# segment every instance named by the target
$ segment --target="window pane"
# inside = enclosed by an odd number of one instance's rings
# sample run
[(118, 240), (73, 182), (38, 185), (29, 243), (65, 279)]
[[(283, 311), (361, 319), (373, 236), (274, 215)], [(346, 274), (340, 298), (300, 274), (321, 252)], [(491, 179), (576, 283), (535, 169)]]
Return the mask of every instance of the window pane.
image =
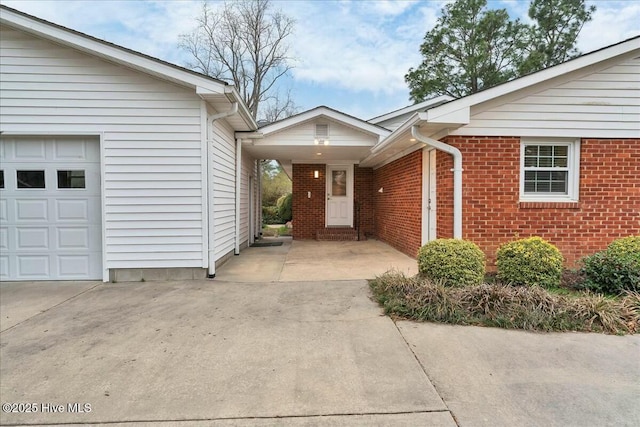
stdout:
[(548, 181), (537, 181), (536, 184), (536, 192), (539, 193), (549, 193), (551, 189), (551, 183)]
[(536, 157), (538, 154), (538, 146), (530, 145), (526, 145), (525, 148), (525, 156), (531, 156)]
[(16, 175), (17, 177), (17, 188), (45, 188), (45, 171), (17, 171)]
[(553, 193), (568, 194), (568, 172), (564, 171), (557, 172), (555, 171), (525, 171), (525, 176), (524, 193)]
[(525, 156), (525, 167), (536, 167), (538, 166), (536, 157), (529, 157)]
[(58, 184), (58, 188), (85, 188), (85, 170), (60, 171), (60, 169), (57, 173)]
[(568, 155), (568, 146), (554, 146), (554, 156), (559, 157), (567, 157)]
[(539, 146), (539, 156), (547, 156), (549, 157), (553, 155), (553, 146), (552, 146), (542, 145), (544, 146)]
[(4, 179), (4, 171), (2, 170), (0, 170), (0, 189), (4, 189), (5, 188)]
[(564, 158), (560, 157), (555, 157), (557, 158), (554, 158), (553, 166), (556, 167), (567, 167), (567, 159), (565, 156)]
[(553, 163), (553, 161), (551, 157), (540, 157), (538, 166), (541, 167), (552, 167)]

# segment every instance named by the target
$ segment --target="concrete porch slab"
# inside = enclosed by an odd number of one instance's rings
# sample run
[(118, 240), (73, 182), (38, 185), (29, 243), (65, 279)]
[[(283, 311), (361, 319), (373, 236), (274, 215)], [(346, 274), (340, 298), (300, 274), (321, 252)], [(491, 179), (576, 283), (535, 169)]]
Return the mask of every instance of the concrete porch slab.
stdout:
[(351, 280), (371, 279), (393, 269), (409, 275), (417, 275), (417, 264), (416, 260), (377, 240), (342, 242), (334, 242), (303, 240), (293, 240), (287, 238), (282, 240), (284, 246), (274, 247), (248, 248), (219, 268), (216, 274), (216, 280), (241, 282), (274, 281), (290, 282), (297, 281)]

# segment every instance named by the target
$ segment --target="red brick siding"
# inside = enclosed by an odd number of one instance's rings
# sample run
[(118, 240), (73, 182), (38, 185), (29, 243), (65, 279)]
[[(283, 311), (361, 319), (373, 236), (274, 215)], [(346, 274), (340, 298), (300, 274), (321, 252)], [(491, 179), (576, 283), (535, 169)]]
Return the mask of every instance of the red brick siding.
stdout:
[[(292, 164), (292, 202), (293, 228), (292, 233), (294, 239), (315, 239), (317, 230), (324, 229), (325, 223), (325, 197), (326, 167), (322, 164)], [(319, 178), (314, 178), (314, 171), (319, 170)], [(311, 198), (308, 198), (308, 192), (311, 192)]]
[[(404, 157), (386, 165), (374, 171), (375, 225), (376, 234), (378, 238), (410, 256), (415, 257), (421, 243), (421, 216), (422, 194), (422, 151), (419, 150)], [(383, 194), (377, 191), (383, 187)]]
[(358, 228), (360, 238), (363, 239), (375, 233), (374, 218), (374, 212), (375, 206), (374, 201), (373, 178), (373, 169), (369, 168), (362, 168), (354, 165), (354, 197), (355, 203), (354, 210), (354, 214), (359, 211), (359, 216), (354, 223)]
[[(459, 148), (463, 155), (463, 237), (478, 244), (487, 255), (489, 268), (494, 266), (497, 246), (514, 238), (538, 235), (556, 245), (566, 258), (568, 266), (576, 266), (576, 262), (582, 257), (602, 249), (616, 238), (640, 233), (640, 140), (582, 140), (579, 203), (519, 203), (520, 139), (515, 137), (448, 137), (444, 141)], [(437, 160), (438, 237), (452, 237), (452, 189), (451, 156), (439, 152)]]

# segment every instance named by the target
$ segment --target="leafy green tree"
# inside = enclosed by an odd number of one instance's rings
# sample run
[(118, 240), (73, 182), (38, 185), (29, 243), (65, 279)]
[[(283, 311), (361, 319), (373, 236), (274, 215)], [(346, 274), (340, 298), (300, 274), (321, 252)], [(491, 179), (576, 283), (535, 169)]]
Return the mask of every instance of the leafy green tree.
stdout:
[(278, 199), (284, 195), (290, 193), (292, 190), (292, 185), (291, 181), (284, 171), (277, 162), (272, 161), (270, 162), (263, 162), (262, 169), (262, 203), (263, 207), (271, 206), (276, 208)]
[(575, 46), (576, 40), (584, 24), (591, 20), (595, 7), (586, 8), (584, 0), (532, 0), (528, 11), (533, 25), (525, 25), (517, 19), (511, 20), (506, 9), (488, 10), (486, 0), (458, 0), (445, 6), (434, 28), (427, 32), (420, 48), (424, 61), (416, 68), (411, 68), (404, 77), (409, 87), (411, 100), (418, 102), (439, 95), (462, 97), (496, 85), (528, 73), (560, 63), (580, 54)]
[(579, 52), (575, 46), (577, 38), (585, 23), (591, 20), (596, 9), (593, 5), (587, 8), (584, 0), (532, 0), (529, 8), (528, 15), (535, 23), (530, 27), (526, 46), (528, 53), (525, 60), (519, 65), (519, 74), (525, 74), (549, 67), (563, 62), (579, 55)]
[(417, 68), (411, 68), (405, 77), (410, 89), (410, 97), (416, 102), (438, 95), (447, 95), (459, 97), (502, 83), (514, 77), (517, 69), (516, 65), (523, 52), (523, 43), (526, 26), (518, 20), (511, 21), (506, 9), (488, 10), (486, 0), (458, 0), (445, 6), (434, 28), (426, 34), (420, 49), (424, 59)]

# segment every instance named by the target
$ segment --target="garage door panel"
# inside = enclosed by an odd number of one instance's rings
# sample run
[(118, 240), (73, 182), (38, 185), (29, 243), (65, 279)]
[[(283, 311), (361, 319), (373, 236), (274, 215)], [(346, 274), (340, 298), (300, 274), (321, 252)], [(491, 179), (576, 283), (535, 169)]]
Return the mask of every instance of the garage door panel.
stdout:
[(26, 227), (16, 227), (16, 250), (44, 249), (46, 250), (50, 248), (49, 241), (49, 231), (48, 227), (44, 228)]
[(50, 257), (47, 255), (17, 255), (17, 278), (46, 279), (50, 277)]
[[(4, 280), (89, 280), (102, 278), (102, 248), (99, 144), (97, 138), (71, 137), (18, 137), (12, 138), (4, 136), (0, 140), (0, 151), (4, 157), (0, 168), (4, 171), (5, 186), (0, 192), (0, 218), (2, 225), (0, 232), (0, 246), (2, 250), (0, 264), (0, 277)], [(37, 177), (22, 174), (22, 182), (17, 181), (18, 171), (44, 171), (45, 188), (24, 188), (26, 179), (38, 183)], [(61, 181), (67, 179), (66, 184), (58, 184), (58, 171), (75, 171), (84, 170), (85, 179), (84, 188), (76, 188), (78, 174), (62, 174)]]
[(8, 220), (8, 207), (7, 200), (1, 198), (0, 203), (0, 221), (4, 222), (5, 224)]
[(54, 160), (87, 160), (86, 146), (85, 142), (68, 141), (64, 141), (56, 140), (54, 143)]
[(9, 249), (8, 242), (8, 229), (5, 227), (1, 227), (0, 230), (0, 248), (3, 252), (8, 250)]
[(17, 161), (23, 161), (46, 160), (45, 140), (21, 140), (20, 143), (14, 143), (14, 159)]
[(85, 277), (89, 275), (91, 270), (90, 265), (90, 255), (61, 255), (56, 257), (57, 261), (57, 268), (59, 275), (66, 277)]
[(89, 222), (89, 204), (87, 199), (57, 199), (55, 202), (56, 221), (78, 221)]
[(17, 222), (15, 223), (37, 221), (47, 221), (49, 217), (48, 212), (48, 199), (17, 199), (15, 201), (16, 213), (15, 217)]
[(71, 227), (58, 227), (57, 229), (56, 250), (75, 249), (82, 249), (89, 250), (89, 229), (86, 227), (79, 227), (75, 228)]
[(9, 259), (8, 255), (0, 255), (0, 279), (5, 280), (6, 280), (10, 277), (9, 264)]

